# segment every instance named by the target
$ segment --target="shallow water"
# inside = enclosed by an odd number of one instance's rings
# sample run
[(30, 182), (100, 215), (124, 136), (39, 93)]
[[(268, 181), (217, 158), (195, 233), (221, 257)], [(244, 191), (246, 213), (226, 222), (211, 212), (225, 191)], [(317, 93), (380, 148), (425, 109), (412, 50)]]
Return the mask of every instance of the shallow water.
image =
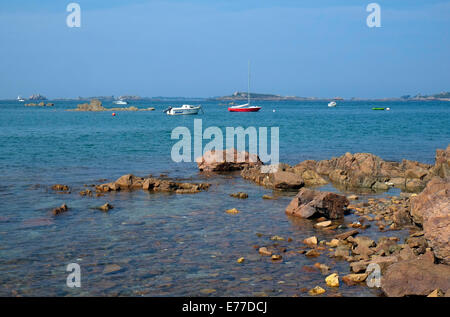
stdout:
[[(348, 263), (333, 260), (326, 255), (310, 259), (302, 255), (283, 254), (283, 261), (276, 263), (259, 255), (255, 247), (275, 244), (269, 237), (277, 235), (294, 240), (277, 242), (289, 251), (299, 249), (304, 238), (314, 234), (321, 239), (330, 239), (331, 235), (315, 230), (309, 220), (292, 219), (285, 216), (284, 209), (295, 193), (276, 193), (243, 180), (237, 175), (223, 175), (213, 178), (206, 178), (198, 173), (194, 163), (174, 164), (170, 158), (170, 150), (175, 141), (170, 139), (171, 130), (177, 126), (192, 127), (193, 118), (203, 118), (203, 128), (210, 126), (280, 126), (280, 161), (292, 164), (308, 159), (324, 159), (350, 152), (372, 152), (388, 160), (412, 159), (433, 164), (436, 148), (445, 148), (450, 140), (450, 103), (440, 102), (342, 102), (334, 110), (319, 102), (261, 102), (263, 109), (255, 114), (233, 114), (214, 102), (204, 102), (205, 115), (169, 117), (160, 112), (168, 106), (162, 102), (131, 103), (140, 107), (157, 107), (153, 112), (118, 112), (115, 118), (110, 113), (66, 112), (78, 102), (56, 102), (54, 108), (29, 108), (15, 102), (1, 101), (0, 106), (0, 276), (0, 295), (63, 295), (206, 295), (207, 289), (216, 290), (210, 295), (229, 296), (254, 295), (285, 296), (305, 295), (300, 289), (324, 284), (324, 275), (303, 268), (317, 262), (326, 263), (341, 274), (349, 272)], [(127, 172), (142, 176), (161, 173), (196, 181), (206, 181), (213, 184), (209, 191), (193, 195), (151, 194), (141, 191), (112, 193), (99, 198), (82, 197), (77, 194), (84, 184), (100, 183), (100, 179), (113, 180)], [(82, 288), (70, 290), (66, 285), (66, 265), (73, 262), (80, 263), (82, 272)], [(338, 292), (346, 296), (375, 296), (380, 292), (361, 286), (348, 287), (343, 285), (337, 290), (326, 288), (328, 296)], [(55, 183), (69, 184), (73, 189), (71, 194), (56, 194), (47, 187)], [(64, 202), (69, 205), (70, 211), (55, 217), (49, 211)], [(107, 201), (116, 207), (107, 213), (91, 209)], [(240, 200), (227, 196), (236, 191), (248, 192), (250, 199)], [(103, 274), (108, 264), (118, 264), (122, 269), (112, 274)], [(372, 105), (390, 107), (391, 111), (371, 111)], [(242, 211), (236, 215), (225, 214), (225, 210), (234, 207)], [(276, 195), (276, 200), (261, 200), (263, 194)], [(401, 232), (387, 232), (382, 235), (405, 235)], [(246, 260), (241, 265), (235, 261), (242, 255)], [(346, 216), (345, 223), (354, 220), (354, 215)], [(377, 239), (379, 232), (367, 233)], [(328, 185), (321, 189), (336, 190)]]

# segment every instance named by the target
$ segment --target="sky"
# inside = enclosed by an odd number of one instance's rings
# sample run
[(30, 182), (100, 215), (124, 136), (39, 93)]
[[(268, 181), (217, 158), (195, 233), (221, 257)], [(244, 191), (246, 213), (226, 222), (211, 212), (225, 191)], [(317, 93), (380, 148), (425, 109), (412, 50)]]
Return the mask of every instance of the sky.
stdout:
[[(41, 93), (49, 98), (68, 98), (82, 96), (119, 95), (206, 97), (228, 95), (235, 91), (247, 91), (247, 64), (251, 63), (251, 92), (301, 96), (378, 98), (420, 94), (431, 94), (450, 90), (450, 0), (395, 0), (377, 1), (381, 9), (381, 27), (369, 28), (366, 23), (368, 4), (375, 1), (353, 0), (132, 0), (125, 1), (112, 0), (0, 0), (0, 99)], [(72, 1), (81, 6), (81, 28), (69, 28), (66, 24), (67, 6)]]

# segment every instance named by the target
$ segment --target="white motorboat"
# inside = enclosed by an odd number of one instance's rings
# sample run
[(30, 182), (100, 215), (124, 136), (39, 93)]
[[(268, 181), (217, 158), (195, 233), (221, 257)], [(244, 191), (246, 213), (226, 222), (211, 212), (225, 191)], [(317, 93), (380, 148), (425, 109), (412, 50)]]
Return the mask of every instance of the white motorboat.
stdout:
[(169, 108), (163, 111), (169, 115), (194, 115), (198, 114), (201, 109), (203, 111), (201, 107), (202, 106), (197, 106), (189, 105), (185, 104), (180, 107), (173, 107), (169, 106)]
[(112, 103), (119, 105), (128, 105), (128, 102), (124, 100), (120, 100), (120, 99), (115, 101)]
[(22, 102), (26, 101), (20, 96), (18, 96), (17, 99), (17, 101)]
[(336, 107), (337, 103), (334, 101), (332, 101), (328, 103), (328, 107)]

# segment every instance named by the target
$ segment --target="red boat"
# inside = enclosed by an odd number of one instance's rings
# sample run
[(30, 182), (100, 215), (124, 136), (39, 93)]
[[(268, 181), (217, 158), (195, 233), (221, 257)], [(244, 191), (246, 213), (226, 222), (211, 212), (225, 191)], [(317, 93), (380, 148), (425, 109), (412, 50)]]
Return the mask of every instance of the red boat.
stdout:
[(247, 93), (248, 103), (241, 105), (228, 107), (228, 111), (233, 112), (256, 112), (260, 110), (261, 108), (262, 107), (254, 106), (250, 106), (250, 61), (248, 64), (248, 89)]
[(236, 106), (230, 107), (229, 106), (228, 111), (233, 112), (256, 112), (260, 110), (261, 108), (262, 107), (254, 106), (249, 106), (249, 104), (245, 104), (243, 105)]

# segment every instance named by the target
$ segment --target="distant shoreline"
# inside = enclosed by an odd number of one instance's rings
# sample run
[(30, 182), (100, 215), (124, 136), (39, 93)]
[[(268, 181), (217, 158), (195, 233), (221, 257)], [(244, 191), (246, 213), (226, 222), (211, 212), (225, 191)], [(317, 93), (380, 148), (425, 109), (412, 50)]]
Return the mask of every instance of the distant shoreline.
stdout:
[[(418, 95), (412, 96), (408, 95), (400, 97), (372, 98), (344, 98), (336, 96), (337, 97), (311, 97), (285, 96), (273, 94), (250, 93), (250, 97), (252, 100), (263, 101), (329, 101), (333, 100), (340, 101), (368, 101), (373, 102), (382, 101), (450, 101), (450, 92), (442, 92), (442, 93), (426, 96)], [(161, 96), (151, 97), (129, 96), (120, 96), (119, 99), (130, 101), (220, 101), (224, 102), (241, 101), (246, 101), (248, 97), (246, 92), (236, 92), (231, 95), (226, 96), (206, 97), (167, 97)], [(42, 96), (42, 99), (36, 99), (38, 101), (44, 100), (61, 101), (87, 101), (95, 99), (105, 102), (117, 100), (114, 96), (96, 96), (88, 97), (66, 98), (58, 98), (48, 99)], [(17, 99), (0, 99), (0, 101), (14, 101)], [(33, 101), (35, 99), (29, 98), (24, 101)]]

